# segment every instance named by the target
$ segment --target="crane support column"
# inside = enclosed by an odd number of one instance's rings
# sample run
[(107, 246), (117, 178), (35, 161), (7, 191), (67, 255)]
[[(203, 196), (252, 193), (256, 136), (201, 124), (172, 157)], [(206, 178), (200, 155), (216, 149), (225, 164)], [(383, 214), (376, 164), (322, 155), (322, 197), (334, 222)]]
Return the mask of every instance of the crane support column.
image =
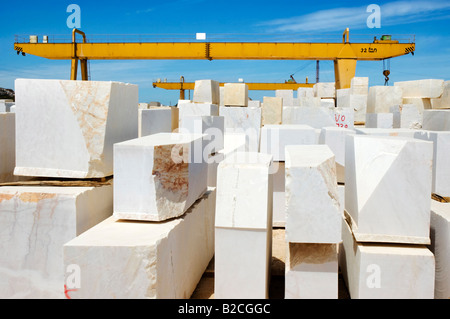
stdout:
[(341, 89), (350, 88), (352, 78), (355, 77), (357, 60), (355, 59), (334, 59), (335, 81), (336, 89)]

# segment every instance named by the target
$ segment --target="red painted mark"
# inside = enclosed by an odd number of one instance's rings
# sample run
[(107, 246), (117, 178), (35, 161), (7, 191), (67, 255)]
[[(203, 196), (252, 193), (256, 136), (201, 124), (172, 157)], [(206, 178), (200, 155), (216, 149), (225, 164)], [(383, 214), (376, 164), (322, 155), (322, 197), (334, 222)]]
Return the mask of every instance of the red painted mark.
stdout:
[(64, 285), (64, 292), (65, 296), (67, 299), (71, 299), (71, 298), (68, 293), (73, 291), (77, 291), (77, 289), (72, 289), (68, 290), (66, 285)]

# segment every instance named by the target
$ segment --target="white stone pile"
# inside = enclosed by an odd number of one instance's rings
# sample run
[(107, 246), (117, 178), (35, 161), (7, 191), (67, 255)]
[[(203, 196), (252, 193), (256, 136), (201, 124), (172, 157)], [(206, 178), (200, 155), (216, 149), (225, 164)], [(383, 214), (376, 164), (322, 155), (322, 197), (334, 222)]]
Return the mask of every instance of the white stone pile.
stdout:
[(368, 77), (354, 77), (349, 88), (336, 90), (335, 83), (319, 83), (294, 90), (279, 90), (261, 101), (249, 99), (248, 84), (196, 80), (193, 100), (179, 100), (177, 107), (155, 106), (138, 102), (138, 86), (125, 83), (20, 79), (16, 81), (16, 106), (0, 101), (1, 148), (0, 182), (21, 181), (16, 185), (0, 186), (0, 298), (151, 299), (190, 299), (208, 266), (214, 266), (214, 299), (266, 299), (270, 297), (273, 229), (283, 230), (285, 255), (284, 299), (339, 299), (340, 273), (352, 299), (450, 299), (450, 103), (450, 82), (435, 79), (397, 82), (392, 86), (370, 86)]

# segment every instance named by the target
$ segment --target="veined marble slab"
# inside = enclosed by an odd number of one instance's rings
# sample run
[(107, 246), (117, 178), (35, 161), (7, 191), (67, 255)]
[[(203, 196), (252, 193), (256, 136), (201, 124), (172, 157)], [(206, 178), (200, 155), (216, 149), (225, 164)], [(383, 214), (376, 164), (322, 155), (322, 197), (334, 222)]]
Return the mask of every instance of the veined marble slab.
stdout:
[(345, 198), (346, 211), (353, 221), (351, 225), (355, 237), (358, 242), (381, 242), (419, 244), (429, 244), (430, 240), (429, 226), (430, 216), (429, 210), (431, 198), (433, 151), (433, 143), (416, 139), (405, 138), (363, 135), (347, 135), (345, 161), (346, 159)]
[(113, 185), (96, 187), (0, 187), (0, 299), (55, 299), (64, 298), (64, 283), (65, 271), (63, 259), (63, 245), (111, 215), (113, 211)]
[(45, 80), (17, 79), (15, 83), (17, 108), (16, 113), (16, 163), (15, 174), (23, 176), (55, 177), (62, 178), (98, 178), (113, 175), (113, 144), (138, 137), (138, 87), (135, 85), (113, 82)]
[(71, 279), (77, 274), (73, 273), (66, 273), (66, 281), (69, 297), (73, 299), (189, 299), (196, 287), (214, 254), (214, 229), (215, 189), (209, 189), (187, 212), (183, 217), (159, 223), (122, 221), (112, 217), (74, 239), (64, 244), (64, 264), (66, 268), (72, 265), (78, 265), (78, 282)]
[(204, 153), (205, 145), (204, 135), (173, 133), (160, 133), (116, 144), (114, 148), (114, 216), (120, 219), (154, 221), (162, 221), (183, 215), (189, 208), (207, 190), (207, 178), (208, 168), (207, 159), (210, 154)]

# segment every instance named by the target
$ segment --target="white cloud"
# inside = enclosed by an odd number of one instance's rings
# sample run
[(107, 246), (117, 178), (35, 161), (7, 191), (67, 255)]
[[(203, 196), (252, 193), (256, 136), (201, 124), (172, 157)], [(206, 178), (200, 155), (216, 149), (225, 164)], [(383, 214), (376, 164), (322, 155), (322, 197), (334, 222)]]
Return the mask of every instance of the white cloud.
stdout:
[[(359, 6), (357, 7), (351, 7), (335, 8), (317, 11), (309, 14), (282, 19), (277, 19), (260, 23), (259, 26), (268, 27), (273, 31), (280, 32), (330, 31), (342, 30), (347, 27), (354, 29), (360, 29), (367, 28), (367, 19), (372, 12), (367, 12), (367, 6)], [(450, 1), (396, 1), (380, 5), (381, 9), (381, 26), (388, 26), (406, 24), (415, 22), (449, 18), (450, 11)]]

